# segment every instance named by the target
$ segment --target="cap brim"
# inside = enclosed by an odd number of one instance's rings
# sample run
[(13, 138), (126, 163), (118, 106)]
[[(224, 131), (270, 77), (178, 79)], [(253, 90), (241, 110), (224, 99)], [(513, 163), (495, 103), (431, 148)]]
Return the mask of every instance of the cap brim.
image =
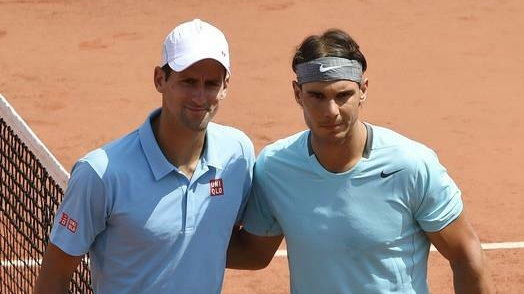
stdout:
[(216, 56), (212, 54), (197, 54), (199, 55), (183, 56), (185, 57), (176, 58), (168, 63), (171, 68), (172, 69), (177, 72), (180, 72), (186, 69), (195, 63), (205, 59), (211, 59), (215, 60), (221, 64), (229, 74), (230, 72), (229, 64), (226, 63), (225, 58), (226, 57)]

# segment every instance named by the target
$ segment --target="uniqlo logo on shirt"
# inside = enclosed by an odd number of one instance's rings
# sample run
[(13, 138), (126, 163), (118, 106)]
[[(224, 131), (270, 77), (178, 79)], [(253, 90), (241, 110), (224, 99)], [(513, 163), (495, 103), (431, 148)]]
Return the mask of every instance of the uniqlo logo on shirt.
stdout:
[(67, 223), (67, 227), (71, 232), (75, 233), (77, 228), (77, 222), (74, 220), (70, 218), (69, 217), (68, 225)]
[(222, 195), (224, 194), (224, 190), (223, 183), (222, 179), (212, 179), (214, 180), (210, 180), (210, 195), (213, 196), (217, 196)]
[(63, 226), (67, 226), (69, 218), (68, 214), (64, 213), (62, 213), (59, 223), (59, 224)]

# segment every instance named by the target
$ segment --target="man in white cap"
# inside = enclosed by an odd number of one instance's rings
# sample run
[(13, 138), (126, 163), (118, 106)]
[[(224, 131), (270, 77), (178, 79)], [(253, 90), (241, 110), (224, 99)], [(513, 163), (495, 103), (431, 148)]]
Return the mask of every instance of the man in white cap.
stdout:
[(208, 23), (196, 19), (178, 26), (165, 38), (162, 65), (154, 69), (154, 83), (158, 92), (162, 94), (162, 107), (154, 111), (136, 131), (89, 153), (75, 164), (64, 199), (57, 212), (35, 293), (66, 293), (72, 274), (84, 255), (89, 252), (93, 291), (97, 293), (220, 293), (224, 274), (226, 251), (232, 229), (244, 204), (251, 185), (254, 149), (248, 137), (238, 130), (210, 122), (217, 110), (220, 102), (226, 95), (230, 73), (229, 51), (227, 42), (222, 32)]

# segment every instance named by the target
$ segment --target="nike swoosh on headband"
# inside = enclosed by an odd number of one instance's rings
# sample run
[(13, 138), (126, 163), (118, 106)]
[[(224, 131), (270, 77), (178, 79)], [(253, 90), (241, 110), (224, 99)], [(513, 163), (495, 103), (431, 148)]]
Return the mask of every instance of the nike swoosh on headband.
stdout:
[(327, 71), (336, 69), (341, 68), (347, 66), (347, 65), (328, 66), (323, 65), (325, 64), (320, 64), (319, 71), (322, 72), (322, 73)]

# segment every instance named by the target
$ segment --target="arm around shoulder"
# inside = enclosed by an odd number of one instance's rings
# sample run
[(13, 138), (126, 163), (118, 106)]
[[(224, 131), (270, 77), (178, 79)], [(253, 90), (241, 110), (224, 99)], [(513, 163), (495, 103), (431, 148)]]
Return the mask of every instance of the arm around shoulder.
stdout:
[(455, 293), (477, 293), (482, 294), (495, 293), (487, 259), (483, 251), (479, 240), (473, 229), (462, 213), (451, 223), (443, 229), (437, 232), (427, 232), (426, 234), (432, 243), (436, 248), (450, 263), (453, 273), (453, 277)]
[(262, 269), (268, 266), (283, 239), (283, 235), (271, 236), (258, 236), (248, 232), (239, 226), (234, 227), (227, 253), (227, 268), (238, 269), (253, 270)]
[(69, 288), (69, 284), (73, 273), (79, 264), (83, 256), (72, 256), (66, 253), (54, 244), (50, 243), (49, 244), (43, 258), (42, 265), (34, 291), (35, 294), (59, 294), (67, 293)]

